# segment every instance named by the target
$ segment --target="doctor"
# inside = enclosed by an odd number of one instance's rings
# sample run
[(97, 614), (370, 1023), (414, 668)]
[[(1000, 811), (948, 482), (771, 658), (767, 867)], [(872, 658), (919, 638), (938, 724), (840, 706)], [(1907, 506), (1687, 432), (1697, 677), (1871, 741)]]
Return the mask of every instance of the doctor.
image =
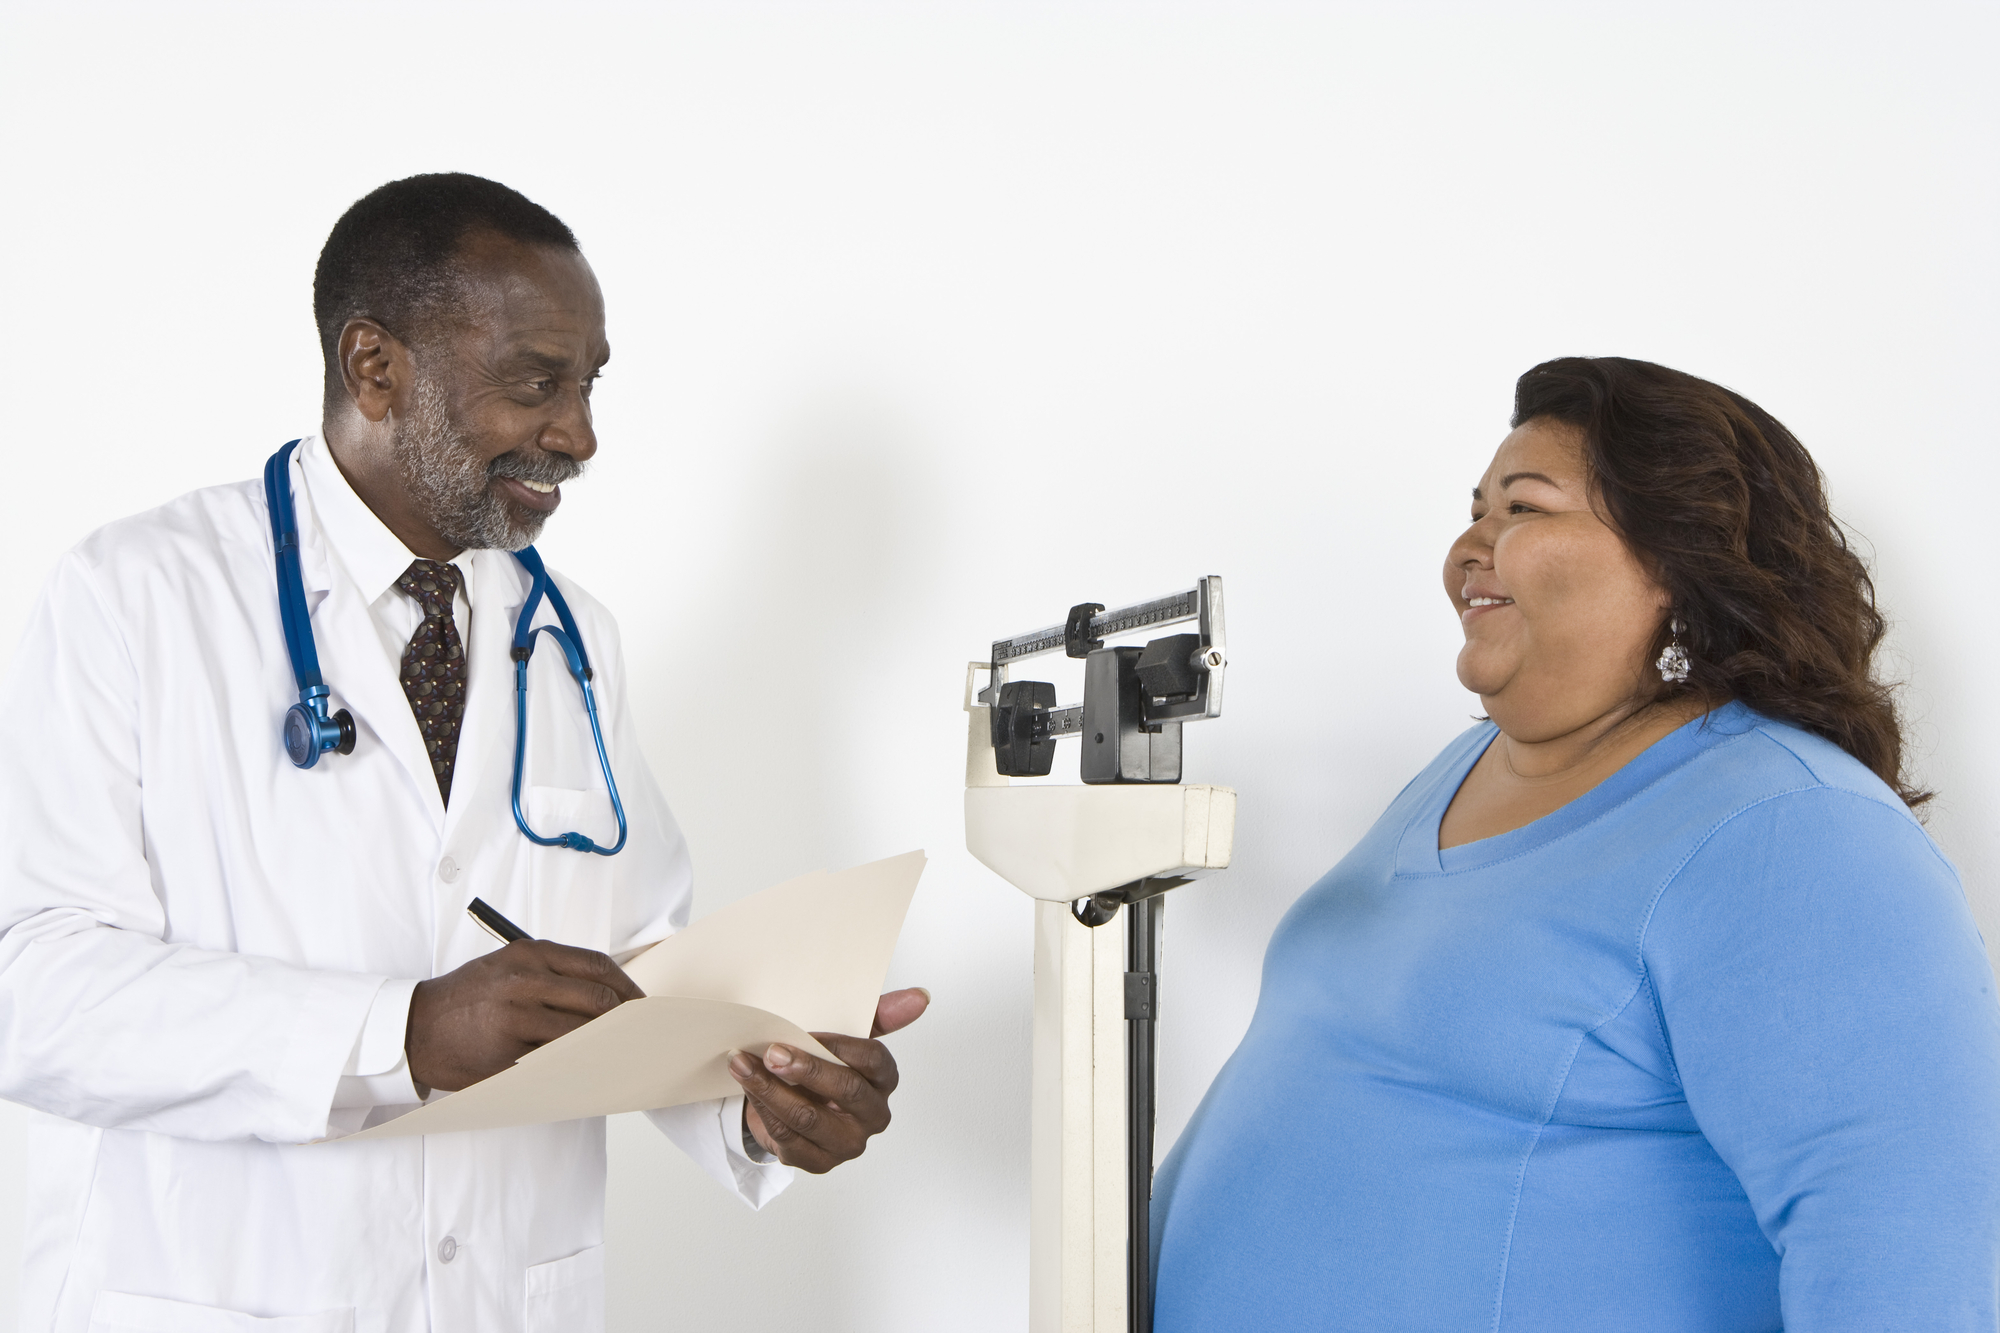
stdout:
[[(565, 601), (592, 666), (607, 764), (560, 652), (544, 645), (529, 663), (520, 808), (536, 834), (618, 841), (617, 792), (629, 834), (615, 856), (529, 841), (512, 815), (516, 734), (513, 632), (533, 581), (519, 559), (596, 448), (588, 399), (608, 354), (600, 289), (567, 226), (511, 189), (471, 176), (434, 174), (384, 185), (342, 216), (320, 256), (313, 297), (325, 361), (324, 423), (273, 470), (296, 512), (299, 587), (327, 689), (326, 713), (350, 719), (352, 740), (295, 767), (279, 729), (298, 692), (279, 609), (271, 508), (258, 482), (205, 489), (100, 530), (59, 561), (0, 702), (0, 1096), (34, 1107), (22, 1328), (129, 1333), (460, 1333), (602, 1329), (603, 1120), (309, 1147), (403, 1112), (434, 1090), (458, 1090), (639, 993), (616, 964), (686, 923), (691, 895), (688, 852), (640, 751), (613, 618), (561, 576), (533, 619), (553, 626)], [(886, 1125), (896, 1063), (877, 1040), (827, 1037), (846, 1070), (782, 1048), (732, 1063), (744, 1096), (649, 1114), (714, 1179), (756, 1208), (786, 1187), (794, 1166), (820, 1172), (856, 1155)], [(478, 895), (535, 938), (498, 948), (465, 914)], [(883, 997), (874, 1036), (914, 1020), (929, 997), (912, 990)], [(181, 344), (194, 375), (226, 373), (213, 345)]]

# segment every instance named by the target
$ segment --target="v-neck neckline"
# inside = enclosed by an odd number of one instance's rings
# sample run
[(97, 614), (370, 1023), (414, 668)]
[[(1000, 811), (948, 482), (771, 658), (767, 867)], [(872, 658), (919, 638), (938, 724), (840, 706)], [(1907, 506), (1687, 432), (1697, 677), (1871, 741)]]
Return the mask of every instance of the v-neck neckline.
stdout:
[(1469, 773), (1500, 733), (1491, 723), (1438, 778), (1404, 830), (1397, 848), (1396, 875), (1441, 875), (1481, 868), (1527, 855), (1591, 823), (1725, 737), (1742, 733), (1755, 725), (1755, 716), (1746, 706), (1733, 701), (1670, 732), (1585, 793), (1548, 814), (1508, 832), (1443, 849), (1438, 845), (1443, 815)]

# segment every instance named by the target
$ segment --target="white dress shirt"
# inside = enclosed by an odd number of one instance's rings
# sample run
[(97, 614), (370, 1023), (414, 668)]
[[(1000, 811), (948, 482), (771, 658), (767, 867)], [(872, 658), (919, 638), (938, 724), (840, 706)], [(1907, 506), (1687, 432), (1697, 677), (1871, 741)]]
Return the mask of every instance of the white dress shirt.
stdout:
[[(515, 734), (511, 633), (530, 580), (506, 552), (465, 552), (454, 616), (468, 657), (468, 688), (449, 808), (443, 804), (399, 678), (400, 657), (422, 611), (393, 584), (414, 558), (352, 492), (319, 439), (307, 438), (291, 464), (307, 600), (332, 707), (354, 713), (356, 749), (298, 771), (283, 754), (279, 723), (296, 694), (279, 622), (268, 515), (259, 482), (203, 490), (98, 531), (57, 564), (0, 700), (0, 1095), (42, 1110), (31, 1160), (21, 1327), (76, 1333), (273, 1329), (293, 1333), (595, 1330), (602, 1327), (603, 1120), (357, 1143), (323, 1142), (406, 1110), (416, 1100), (402, 1045), (413, 987), (494, 947), (463, 910), (477, 894), (535, 935), (626, 957), (685, 924), (692, 890), (686, 847), (639, 750), (615, 623), (592, 598), (556, 574), (588, 647), (631, 840), (614, 858), (532, 845), (514, 828), (509, 795)], [(531, 662), (524, 808), (536, 829), (610, 835), (615, 826), (577, 690), (555, 653)], [(712, 1177), (757, 1207), (784, 1188), (792, 1172), (745, 1155), (738, 1098), (648, 1113)]]

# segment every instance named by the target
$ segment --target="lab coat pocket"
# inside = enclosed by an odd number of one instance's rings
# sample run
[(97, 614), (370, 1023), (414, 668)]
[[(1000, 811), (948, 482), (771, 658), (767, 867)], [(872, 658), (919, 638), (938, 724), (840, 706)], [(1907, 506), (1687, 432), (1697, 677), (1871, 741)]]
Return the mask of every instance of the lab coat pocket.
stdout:
[(525, 1333), (603, 1333), (606, 1318), (603, 1273), (603, 1246), (599, 1244), (562, 1259), (529, 1267), (526, 1272)]
[[(604, 951), (609, 948), (614, 870), (610, 857), (560, 846), (536, 848), (531, 858), (535, 920), (524, 924), (534, 935), (578, 947)], [(576, 830), (607, 848), (617, 842), (616, 818), (606, 791), (535, 786), (524, 789), (523, 804), (530, 826), (541, 837), (555, 837)]]
[(219, 1308), (160, 1298), (105, 1291), (98, 1296), (93, 1306), (87, 1333), (354, 1333), (354, 1312), (350, 1308), (295, 1316), (261, 1317)]
[[(607, 849), (618, 841), (616, 816), (607, 792), (601, 789), (574, 789), (531, 785), (524, 789), (524, 806), (531, 829), (541, 837), (559, 837), (568, 832), (580, 832)], [(585, 856), (601, 861), (606, 859), (591, 853), (578, 853), (568, 848), (547, 848), (542, 850), (574, 857)]]

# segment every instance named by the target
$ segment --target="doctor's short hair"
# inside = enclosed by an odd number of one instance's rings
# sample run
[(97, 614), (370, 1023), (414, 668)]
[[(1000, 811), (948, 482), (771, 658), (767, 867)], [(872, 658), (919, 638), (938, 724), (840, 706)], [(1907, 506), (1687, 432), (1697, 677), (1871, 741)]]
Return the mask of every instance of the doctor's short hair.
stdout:
[(336, 399), (342, 388), (338, 344), (342, 329), (352, 318), (371, 318), (408, 345), (419, 345), (458, 297), (456, 258), (463, 242), (472, 233), (489, 232), (517, 242), (580, 251), (573, 232), (551, 212), (503, 184), (465, 173), (420, 174), (385, 184), (355, 202), (335, 224), (319, 256), (314, 279), (314, 312), (323, 352), (328, 400)]

